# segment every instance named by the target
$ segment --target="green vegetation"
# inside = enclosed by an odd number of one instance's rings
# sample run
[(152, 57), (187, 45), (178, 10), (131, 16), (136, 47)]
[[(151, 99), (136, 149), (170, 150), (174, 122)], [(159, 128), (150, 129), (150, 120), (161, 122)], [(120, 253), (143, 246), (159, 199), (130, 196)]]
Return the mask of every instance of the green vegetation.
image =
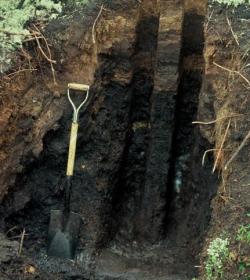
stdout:
[(239, 241), (244, 242), (250, 245), (250, 224), (246, 225), (241, 225), (237, 233), (236, 240)]
[(81, 5), (88, 3), (89, 0), (76, 0), (75, 3)]
[(23, 39), (29, 34), (29, 32), (26, 27), (27, 22), (35, 18), (41, 20), (48, 20), (56, 17), (62, 10), (62, 5), (59, 3), (55, 3), (50, 0), (34, 0), (36, 1), (28, 0), (21, 1), (19, 0), (0, 0), (0, 12), (1, 16), (0, 21), (0, 60), (1, 72), (3, 69), (3, 65), (9, 64), (11, 61), (11, 54), (16, 48), (21, 47)]
[(237, 7), (238, 5), (245, 4), (250, 4), (250, 0), (213, 0), (211, 1), (216, 2), (220, 4), (225, 4), (225, 5)]
[[(249, 270), (250, 268), (250, 256), (247, 254), (250, 243), (250, 224), (246, 224), (239, 227), (231, 241), (230, 243), (228, 237), (223, 237), (217, 238), (210, 242), (209, 246), (207, 250), (207, 255), (206, 260), (204, 264), (205, 268), (205, 274), (203, 279), (208, 280), (223, 280), (225, 273), (234, 267), (237, 267), (238, 272), (241, 277), (247, 277), (242, 279), (246, 280), (250, 280)], [(246, 215), (249, 217), (249, 214)]]
[[(238, 241), (240, 246), (238, 247), (241, 248), (247, 246), (249, 247), (250, 243), (250, 224), (246, 224), (248, 225), (241, 225), (237, 232), (236, 236), (236, 240)], [(250, 266), (250, 257), (243, 254), (243, 256), (240, 251), (239, 253), (240, 257), (237, 265), (238, 267), (238, 271), (243, 275), (245, 274), (248, 269), (249, 272)], [(248, 280), (250, 279), (250, 275), (248, 275), (248, 278), (245, 279)]]
[(228, 238), (223, 239), (221, 238), (216, 238), (211, 242), (207, 251), (207, 259), (205, 264), (206, 278), (208, 280), (212, 280), (223, 279), (224, 269), (224, 265), (229, 258), (229, 242)]
[[(35, 20), (43, 21), (48, 21), (57, 17), (61, 13), (64, 6), (64, 1), (42, 0), (0, 0), (0, 68), (0, 72), (4, 72), (8, 66), (11, 62), (11, 58), (14, 51), (22, 46), (23, 41), (30, 33), (27, 28), (28, 22)], [(87, 4), (88, 0), (76, 0), (70, 2), (70, 4), (79, 5)]]

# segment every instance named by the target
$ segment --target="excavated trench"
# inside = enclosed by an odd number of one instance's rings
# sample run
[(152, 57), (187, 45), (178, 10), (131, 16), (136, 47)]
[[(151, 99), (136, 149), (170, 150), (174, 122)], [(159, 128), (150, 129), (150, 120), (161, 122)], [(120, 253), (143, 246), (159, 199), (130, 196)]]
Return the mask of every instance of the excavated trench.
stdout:
[[(48, 131), (43, 140), (43, 150), (37, 159), (27, 156), (23, 160), (24, 169), (17, 177), (14, 187), (5, 198), (0, 209), (2, 214), (1, 227), (12, 238), (21, 233), (24, 228), (27, 234), (24, 240), (23, 255), (17, 260), (7, 260), (2, 267), (2, 272), (6, 275), (20, 275), (23, 265), (28, 264), (36, 268), (36, 279), (190, 279), (196, 275), (196, 261), (210, 217), (210, 201), (216, 190), (217, 184), (217, 177), (211, 174), (211, 158), (205, 168), (201, 167), (201, 159), (205, 150), (210, 149), (209, 145), (192, 123), (196, 118), (204, 68), (203, 55), (204, 36), (203, 31), (204, 16), (186, 10), (180, 28), (176, 27), (165, 30), (163, 22), (172, 15), (182, 18), (182, 9), (178, 1), (169, 2), (168, 7), (155, 9), (157, 1), (144, 1), (138, 13), (134, 42), (129, 48), (122, 41), (108, 53), (98, 52), (98, 64), (90, 93), (91, 97), (84, 112), (80, 116), (80, 125), (71, 202), (72, 209), (82, 215), (84, 223), (80, 231), (80, 240), (75, 262), (51, 258), (46, 255), (46, 241), (50, 209), (62, 209), (63, 190), (67, 155), (68, 135), (72, 111), (65, 98), (60, 103), (64, 111), (55, 130)], [(165, 45), (166, 38), (170, 38), (170, 43)]]

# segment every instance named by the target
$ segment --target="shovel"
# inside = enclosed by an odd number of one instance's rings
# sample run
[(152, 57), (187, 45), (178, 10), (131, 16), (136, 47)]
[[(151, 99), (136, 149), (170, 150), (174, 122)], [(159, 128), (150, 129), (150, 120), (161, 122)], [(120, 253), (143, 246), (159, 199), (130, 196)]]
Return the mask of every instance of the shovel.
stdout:
[[(50, 220), (48, 234), (48, 247), (47, 251), (48, 255), (66, 259), (73, 259), (75, 255), (75, 251), (77, 246), (78, 241), (78, 237), (82, 219), (80, 215), (71, 211), (70, 210), (71, 181), (73, 175), (76, 147), (78, 127), (78, 116), (79, 112), (82, 107), (86, 102), (88, 98), (89, 92), (89, 87), (88, 85), (73, 83), (69, 83), (67, 93), (69, 101), (73, 108), (73, 121), (71, 127), (70, 141), (69, 145), (68, 156), (67, 169), (66, 173), (67, 177), (67, 183), (65, 189), (64, 206), (64, 210), (51, 210)], [(70, 94), (70, 90), (85, 91), (86, 95), (84, 100), (77, 108), (71, 98)]]

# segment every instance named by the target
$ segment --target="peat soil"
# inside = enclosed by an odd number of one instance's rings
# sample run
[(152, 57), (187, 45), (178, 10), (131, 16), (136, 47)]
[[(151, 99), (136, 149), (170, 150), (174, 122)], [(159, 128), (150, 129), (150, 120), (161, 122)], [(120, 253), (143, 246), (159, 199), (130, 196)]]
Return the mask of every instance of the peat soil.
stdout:
[[(155, 279), (188, 280), (197, 275), (198, 256), (209, 222), (211, 212), (210, 202), (217, 189), (217, 175), (211, 175), (212, 157), (208, 159), (205, 169), (200, 164), (205, 151), (211, 148), (211, 144), (200, 134), (200, 130), (191, 123), (196, 120), (204, 69), (203, 51), (204, 41), (203, 25), (205, 16), (191, 10), (184, 10), (180, 1), (168, 1), (167, 5), (160, 1), (145, 0), (140, 3), (136, 1), (119, 1), (113, 4), (106, 4), (107, 10), (97, 28), (97, 45), (93, 47), (87, 43), (91, 35), (91, 25), (87, 25), (85, 34), (81, 28), (97, 11), (94, 7), (84, 20), (76, 13), (75, 19), (51, 23), (47, 28), (47, 36), (55, 43), (53, 53), (56, 59), (62, 61), (57, 70), (62, 84), (73, 80), (91, 84), (90, 99), (85, 110), (80, 113), (80, 124), (71, 201), (72, 210), (79, 213), (84, 218), (75, 260), (61, 260), (46, 255), (46, 243), (50, 209), (62, 209), (69, 127), (71, 122), (72, 112), (61, 87), (50, 96), (37, 82), (41, 73), (34, 73), (31, 93), (24, 98), (38, 94), (44, 114), (50, 110), (52, 119), (34, 113), (31, 123), (40, 120), (39, 151), (28, 142), (26, 135), (31, 128), (24, 115), (17, 123), (22, 124), (20, 145), (34, 147), (19, 158), (21, 167), (0, 206), (1, 218), (0, 279)], [(160, 65), (164, 71), (174, 66), (177, 70), (173, 78), (176, 89), (169, 91), (173, 96), (157, 99), (159, 92), (155, 90), (160, 46), (159, 28), (164, 19), (161, 15), (166, 7), (172, 14), (171, 23), (174, 27), (181, 22), (180, 44), (175, 46), (177, 51)], [(171, 40), (180, 33), (171, 30), (164, 35)], [(47, 83), (50, 71), (48, 66), (44, 71), (43, 85)], [(17, 256), (22, 232), (24, 239), (21, 253)], [(165, 48), (166, 53), (174, 48), (171, 44)], [(31, 77), (22, 77), (23, 84)], [(81, 76), (85, 73), (87, 77), (83, 82)], [(62, 37), (68, 32), (69, 38)], [(200, 117), (207, 118), (206, 112)], [(76, 96), (77, 102), (82, 97)]]

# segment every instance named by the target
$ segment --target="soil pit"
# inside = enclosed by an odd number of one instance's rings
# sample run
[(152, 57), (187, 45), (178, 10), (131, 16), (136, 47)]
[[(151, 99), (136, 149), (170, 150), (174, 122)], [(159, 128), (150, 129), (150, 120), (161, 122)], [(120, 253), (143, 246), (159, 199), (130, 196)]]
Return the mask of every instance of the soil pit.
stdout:
[[(204, 16), (192, 10), (184, 10), (179, 1), (145, 1), (136, 4), (132, 1), (118, 1), (107, 6), (111, 13), (106, 12), (96, 30), (98, 44), (94, 46), (87, 44), (91, 28), (86, 28), (85, 32), (79, 28), (87, 22), (78, 15), (74, 21), (54, 23), (47, 27), (48, 36), (55, 42), (53, 52), (56, 58), (62, 61), (58, 68), (62, 85), (56, 89), (48, 84), (45, 91), (43, 87), (49, 79), (49, 69), (44, 68), (42, 86), (37, 73), (32, 78), (31, 86), (23, 91), (24, 98), (35, 100), (37, 110), (23, 113), (24, 104), (16, 97), (19, 108), (15, 119), (11, 119), (14, 131), (20, 127), (13, 142), (16, 148), (19, 140), (22, 149), (27, 146), (22, 153), (14, 151), (20, 168), (13, 171), (16, 177), (8, 192), (1, 204), (1, 229), (3, 233), (1, 245), (1, 279), (109, 279), (164, 279), (179, 280), (190, 279), (197, 275), (198, 256), (210, 217), (210, 202), (217, 189), (217, 175), (211, 175), (212, 158), (208, 159), (207, 167), (201, 168), (202, 155), (211, 146), (191, 123), (196, 118), (204, 68), (203, 53), (204, 37), (203, 30)], [(91, 83), (90, 100), (81, 115), (71, 202), (72, 210), (81, 214), (84, 223), (80, 231), (80, 240), (75, 260), (62, 260), (46, 256), (46, 243), (50, 209), (62, 209), (68, 139), (72, 112), (64, 94), (63, 84), (69, 81)], [(23, 76), (19, 82), (20, 88), (31, 77)], [(61, 34), (70, 31), (70, 38), (60, 38)], [(97, 10), (86, 11), (90, 19)], [(57, 37), (53, 37), (53, 24), (57, 27)], [(23, 233), (24, 241), (20, 253), (20, 240)]]

